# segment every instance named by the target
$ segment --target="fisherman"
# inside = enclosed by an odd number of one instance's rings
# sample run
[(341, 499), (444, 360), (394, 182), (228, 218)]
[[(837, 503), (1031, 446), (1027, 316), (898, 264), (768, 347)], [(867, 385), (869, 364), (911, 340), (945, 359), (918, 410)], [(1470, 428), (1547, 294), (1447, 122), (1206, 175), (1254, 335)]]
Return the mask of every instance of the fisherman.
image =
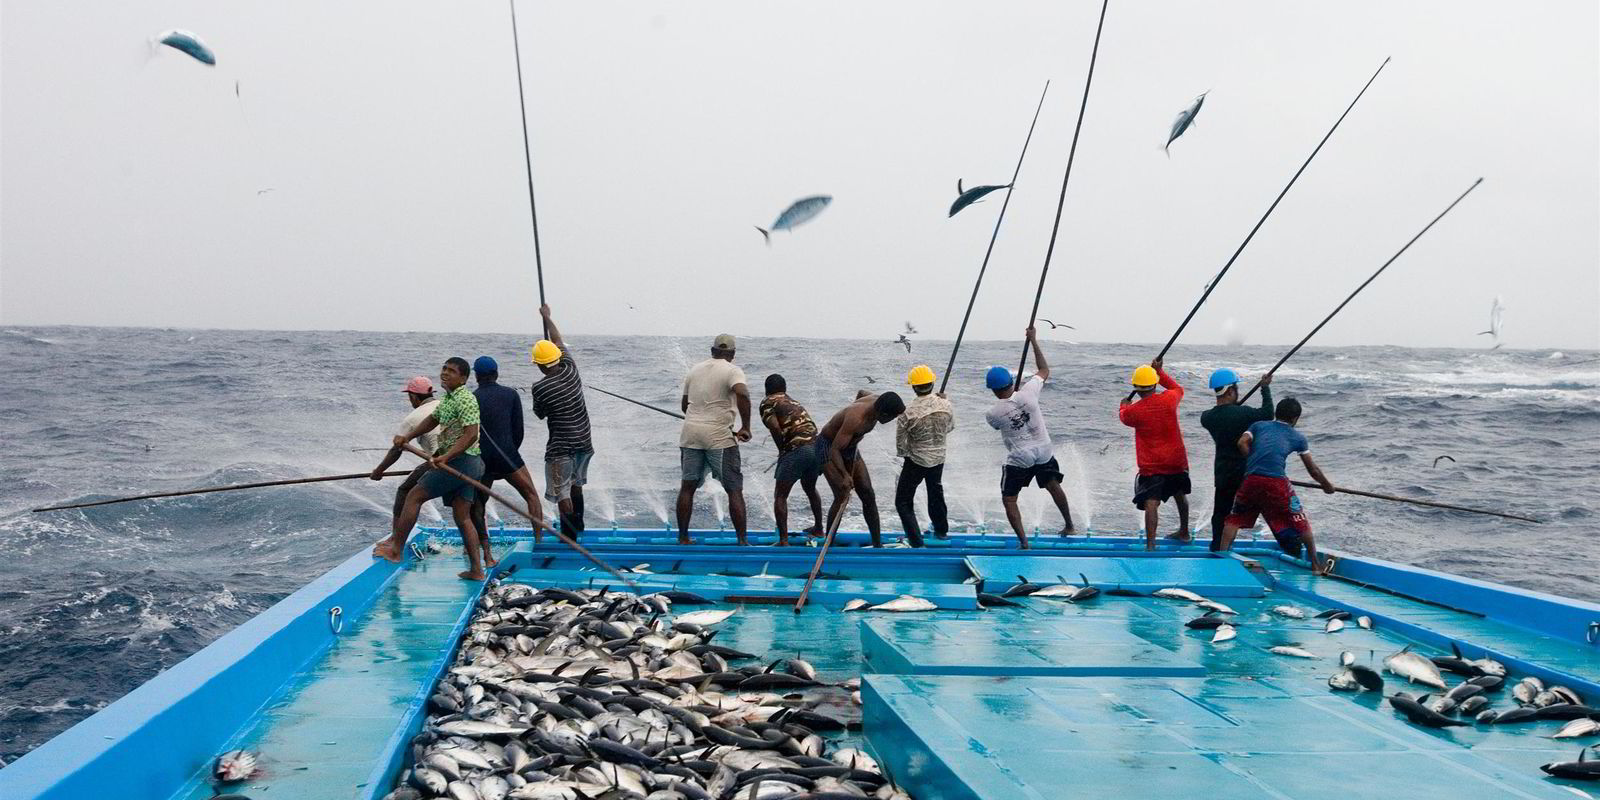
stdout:
[(1221, 535), (1234, 498), (1244, 477), (1245, 457), (1239, 451), (1237, 442), (1253, 423), (1273, 419), (1273, 404), (1270, 391), (1271, 373), (1264, 375), (1260, 381), (1262, 400), (1259, 408), (1245, 406), (1239, 403), (1238, 376), (1233, 369), (1221, 368), (1211, 374), (1208, 383), (1216, 395), (1216, 405), (1201, 414), (1201, 425), (1211, 434), (1216, 446), (1214, 465), (1214, 495), (1211, 522), (1210, 551), (1221, 550)]
[[(1159, 358), (1149, 364), (1136, 368), (1131, 379), (1133, 391), (1120, 402), (1119, 417), (1122, 423), (1134, 429), (1138, 471), (1132, 503), (1143, 510), (1147, 550), (1154, 550), (1161, 504), (1170, 498), (1175, 502), (1179, 516), (1179, 527), (1168, 538), (1181, 542), (1190, 542), (1188, 494), (1191, 490), (1186, 452), (1179, 425), (1177, 409), (1184, 395), (1184, 389), (1163, 370), (1163, 360)], [(1156, 392), (1158, 384), (1164, 391)]]
[[(485, 355), (477, 358), (472, 366), (479, 386), (473, 393), (478, 403), (481, 421), (480, 445), (485, 472), (480, 482), (491, 489), (496, 481), (504, 481), (511, 485), (522, 498), (529, 516), (536, 520), (543, 520), (544, 516), (536, 488), (519, 450), (524, 437), (524, 428), (521, 397), (515, 389), (498, 384), (498, 364), (492, 357)], [(475, 493), (472, 509), (474, 523), (478, 530), (485, 565), (491, 567), (497, 564), (489, 549), (489, 538), (486, 526), (486, 507), (489, 497), (482, 493)], [(542, 539), (542, 527), (534, 525), (536, 541)]]
[(871, 481), (865, 462), (859, 458), (858, 448), (863, 437), (881, 423), (887, 423), (900, 415), (905, 409), (904, 401), (894, 391), (878, 395), (863, 391), (858, 392), (856, 400), (834, 415), (823, 427), (814, 445), (823, 462), (823, 472), (834, 494), (828, 513), (830, 524), (835, 526), (850, 493), (854, 491), (862, 503), (864, 516), (873, 547), (881, 547), (881, 526)]
[(402, 513), (394, 519), (392, 535), (374, 546), (373, 555), (399, 564), (402, 560), (402, 548), (415, 523), (421, 504), (438, 496), (451, 507), (455, 522), (461, 534), (470, 568), (458, 575), (465, 580), (481, 580), (485, 578), (478, 545), (478, 537), (472, 521), (471, 507), (475, 494), (474, 488), (459, 477), (441, 468), (446, 466), (477, 481), (483, 474), (484, 467), (477, 444), (480, 416), (477, 400), (465, 387), (470, 367), (461, 357), (452, 357), (442, 366), (439, 378), (445, 392), (430, 415), (411, 431), (394, 437), (393, 446), (398, 448), (438, 428), (437, 443), (429, 460), (433, 468), (407, 493)]
[(775, 473), (774, 515), (779, 547), (788, 545), (788, 496), (794, 484), (799, 481), (809, 502), (815, 524), (803, 532), (808, 536), (820, 535), (822, 515), (820, 495), (815, 484), (822, 471), (822, 457), (813, 445), (817, 435), (817, 427), (805, 408), (787, 394), (786, 381), (782, 375), (774, 373), (765, 379), (765, 396), (759, 407), (759, 414), (779, 452)]
[[(691, 367), (683, 381), (681, 407), (685, 417), (680, 436), (681, 483), (676, 505), (680, 544), (692, 544), (689, 534), (694, 495), (708, 472), (721, 483), (728, 496), (729, 515), (734, 526), (739, 544), (746, 544), (746, 509), (742, 489), (742, 475), (739, 442), (749, 442), (751, 409), (744, 371), (733, 364), (736, 342), (731, 334), (719, 334), (713, 341), (710, 358)], [(740, 427), (734, 431), (735, 407)]]
[(1307, 438), (1295, 428), (1303, 411), (1300, 402), (1292, 397), (1277, 402), (1274, 420), (1255, 422), (1237, 441), (1238, 451), (1247, 456), (1244, 479), (1234, 499), (1221, 536), (1221, 551), (1230, 550), (1238, 530), (1256, 525), (1258, 515), (1264, 517), (1280, 547), (1286, 554), (1298, 557), (1303, 547), (1314, 574), (1324, 574), (1328, 565), (1320, 564), (1309, 520), (1286, 475), (1286, 460), (1290, 453), (1298, 453), (1307, 471), (1325, 493), (1332, 494), (1336, 489), (1312, 459)]
[(934, 394), (935, 373), (928, 365), (917, 365), (909, 372), (907, 380), (914, 393), (914, 398), (897, 422), (896, 439), (897, 456), (903, 459), (895, 495), (895, 506), (907, 538), (913, 547), (922, 547), (924, 543), (914, 504), (915, 494), (919, 484), (926, 484), (928, 509), (934, 535), (942, 539), (948, 537), (948, 516), (942, 484), (947, 438), (954, 426), (952, 406), (942, 393)]
[[(397, 431), (403, 435), (415, 430), (424, 419), (432, 414), (438, 401), (434, 398), (431, 381), (425, 376), (415, 376), (406, 383), (403, 390), (412, 409), (403, 420)], [(396, 490), (393, 506), (393, 517), (398, 518), (403, 510), (405, 497), (431, 467), (429, 461), (423, 461), (414, 468)], [(406, 452), (398, 447), (391, 447), (369, 477), (374, 481), (382, 481), (385, 472)], [(430, 432), (416, 438), (421, 450), (431, 453), (436, 445), (436, 436)]]
[(545, 455), (546, 497), (559, 507), (562, 531), (575, 538), (585, 530), (583, 488), (586, 484), (588, 467), (593, 454), (590, 422), (578, 367), (553, 318), (548, 305), (542, 305), (540, 311), (548, 338), (535, 343), (532, 355), (535, 364), (545, 376), (530, 389), (535, 415), (547, 421), (549, 433)]
[(1074, 531), (1068, 501), (1061, 486), (1063, 475), (1053, 454), (1053, 447), (1043, 416), (1039, 401), (1041, 391), (1051, 372), (1037, 340), (1034, 327), (1030, 326), (1024, 332), (1034, 354), (1035, 374), (1030, 380), (1016, 381), (1010, 371), (1002, 366), (991, 366), (986, 376), (986, 385), (998, 399), (986, 414), (987, 423), (1000, 432), (1008, 453), (1002, 472), (1002, 500), (1008, 521), (1018, 539), (1020, 549), (1029, 549), (1018, 504), (1021, 489), (1031, 481), (1051, 495), (1064, 521), (1060, 535), (1067, 536)]

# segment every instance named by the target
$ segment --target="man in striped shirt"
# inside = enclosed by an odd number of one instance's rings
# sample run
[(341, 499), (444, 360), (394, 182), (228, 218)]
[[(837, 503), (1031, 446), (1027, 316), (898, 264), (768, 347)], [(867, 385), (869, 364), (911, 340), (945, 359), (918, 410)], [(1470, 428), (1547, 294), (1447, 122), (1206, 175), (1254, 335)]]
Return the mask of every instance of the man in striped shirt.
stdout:
[(548, 423), (549, 431), (545, 456), (547, 499), (558, 504), (562, 530), (574, 538), (584, 530), (584, 511), (583, 488), (593, 450), (590, 425), (578, 369), (553, 319), (548, 305), (542, 305), (540, 311), (548, 339), (537, 342), (533, 349), (533, 360), (545, 377), (531, 387), (534, 414)]

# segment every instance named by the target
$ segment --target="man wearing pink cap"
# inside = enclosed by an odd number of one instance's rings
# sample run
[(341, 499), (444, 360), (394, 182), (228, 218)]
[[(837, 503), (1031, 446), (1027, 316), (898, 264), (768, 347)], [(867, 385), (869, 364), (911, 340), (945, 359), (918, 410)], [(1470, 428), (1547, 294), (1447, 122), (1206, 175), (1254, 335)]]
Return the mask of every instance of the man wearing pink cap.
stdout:
[[(415, 376), (406, 383), (404, 391), (413, 410), (405, 417), (397, 432), (403, 436), (408, 435), (418, 427), (422, 421), (432, 415), (438, 402), (433, 396), (432, 382), (426, 376)], [(429, 461), (422, 461), (404, 480), (397, 489), (394, 501), (393, 512), (395, 517), (400, 516), (406, 495), (431, 467)], [(371, 472), (370, 479), (376, 481), (382, 480), (385, 472), (400, 458), (404, 451), (396, 447), (391, 447), (379, 465)], [(436, 434), (429, 432), (417, 437), (417, 445), (426, 452), (432, 453), (436, 446)]]

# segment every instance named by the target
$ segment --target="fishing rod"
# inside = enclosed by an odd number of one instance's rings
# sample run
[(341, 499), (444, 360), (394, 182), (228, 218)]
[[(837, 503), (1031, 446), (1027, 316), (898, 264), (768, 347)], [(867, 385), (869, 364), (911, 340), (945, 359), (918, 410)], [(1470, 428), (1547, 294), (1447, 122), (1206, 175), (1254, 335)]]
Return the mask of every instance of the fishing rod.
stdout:
[[(32, 509), (34, 513), (100, 506), (141, 500), (205, 494), (258, 488), (371, 478), (371, 471), (358, 473), (248, 483), (137, 495), (97, 501), (58, 505)], [(383, 472), (384, 477), (407, 476), (411, 470)]]
[(847, 495), (840, 503), (832, 518), (826, 531), (824, 541), (813, 567), (802, 590), (793, 607), (794, 613), (799, 614), (806, 603), (813, 584), (820, 572), (829, 549), (835, 537), (849, 499)]
[[(1028, 324), (1032, 326), (1037, 314), (1057, 240), (1064, 203), (1087, 105), (1109, 0), (1103, 0), (1096, 31), (1078, 117), (1076, 121), (1051, 234)], [(1020, 387), (1024, 368), (1026, 364), (1031, 342), (1025, 339), (1021, 358), (1013, 387)]]
[[(518, 85), (520, 116), (524, 145), (525, 162), (534, 244), (540, 306), (546, 306), (539, 232), (536, 207), (533, 175), (531, 165), (531, 148), (526, 119), (526, 108), (520, 52), (520, 42), (515, 10), (515, 0), (508, 0), (511, 16), (511, 24)], [(548, 323), (544, 323), (543, 331), (545, 339), (549, 338)]]
[[(460, 479), (485, 495), (529, 520), (532, 525), (537, 526), (545, 523), (537, 519), (523, 507), (518, 506), (475, 479), (444, 463), (434, 467)], [(631, 587), (637, 588), (637, 584), (622, 573), (597, 557), (588, 550), (557, 528), (546, 525), (559, 540), (591, 562)], [(401, 448), (427, 461), (432, 460), (429, 454), (409, 443), (401, 444)]]
[[(1393, 495), (1344, 488), (1335, 486), (1334, 491), (1338, 493), (1430, 507), (1499, 517), (1540, 524), (1544, 524), (1544, 520), (1513, 514), (1441, 503)], [(1321, 489), (1321, 484), (1291, 479), (1290, 483), (1300, 487)]]
[(1213, 280), (1208, 284), (1202, 295), (1155, 359), (1163, 358), (1256, 234), (1343, 121), (1389, 62), (1391, 58), (1386, 58), (1334, 124), (1261, 217)]
[(1003, 201), (970, 298), (967, 306), (941, 382), (938, 391), (943, 393), (951, 373), (960, 347), (988, 264), (991, 256), (1023, 163), (1038, 117), (1051, 82), (1047, 80), (1032, 119), (1010, 183)]
[[(1391, 257), (1376, 271), (1362, 283), (1271, 368), (1262, 377), (1270, 376), (1297, 352), (1338, 313), (1410, 247), (1447, 214), (1484, 180), (1480, 177)], [(1262, 384), (1259, 378), (1256, 384), (1238, 401), (1241, 405), (1250, 398)]]
[(585, 383), (586, 388), (587, 388), (618, 399), (673, 417), (681, 420), (686, 418), (683, 414), (650, 404), (646, 403), (612, 392)]

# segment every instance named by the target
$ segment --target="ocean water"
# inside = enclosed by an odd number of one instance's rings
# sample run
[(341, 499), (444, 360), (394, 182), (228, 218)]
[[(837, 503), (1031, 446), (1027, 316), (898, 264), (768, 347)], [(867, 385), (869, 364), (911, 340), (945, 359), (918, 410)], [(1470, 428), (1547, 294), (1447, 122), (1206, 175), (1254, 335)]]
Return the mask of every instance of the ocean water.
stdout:
[[(445, 357), (490, 354), (501, 360), (504, 384), (526, 387), (534, 378), (527, 335), (28, 328), (0, 331), (0, 357), (9, 378), (0, 394), (0, 759), (13, 759), (231, 629), (384, 533), (394, 484), (363, 480), (172, 499), (47, 514), (29, 513), (34, 506), (197, 486), (368, 470), (381, 454), (353, 449), (383, 446), (407, 409), (400, 387), (411, 374), (434, 375)], [(1594, 352), (1427, 350), (1388, 347), (1308, 349), (1277, 374), (1276, 395), (1300, 397), (1313, 453), (1335, 484), (1523, 513), (1549, 521), (1534, 525), (1344, 496), (1302, 492), (1319, 538), (1326, 546), (1564, 595), (1600, 600), (1597, 476), (1600, 472), (1600, 365)], [(1078, 524), (1106, 531), (1135, 531), (1132, 437), (1115, 415), (1129, 369), (1157, 349), (1149, 345), (1078, 345), (1045, 341), (1054, 374), (1042, 400)], [(589, 492), (590, 526), (654, 526), (666, 518), (677, 484), (676, 421), (592, 392), (596, 449)], [(744, 338), (738, 355), (757, 396), (766, 373), (783, 372), (793, 394), (821, 421), (864, 388), (902, 390), (906, 369), (925, 359), (942, 371), (949, 343), (919, 341), (913, 354), (886, 341)], [(981, 387), (989, 363), (1016, 364), (1019, 343), (979, 342), (964, 347), (948, 392), (958, 411), (945, 480), (954, 527), (1004, 524), (998, 496), (1002, 447), (982, 417), (992, 398)], [(577, 336), (571, 341), (589, 384), (674, 408), (682, 372), (705, 355), (710, 338)], [(1256, 375), (1277, 359), (1281, 347), (1179, 347), (1168, 356), (1169, 367), (1191, 392), (1181, 406), (1194, 480), (1193, 524), (1203, 527), (1209, 517), (1211, 443), (1197, 419), (1212, 402), (1202, 377), (1222, 364)], [(762, 432), (744, 450), (752, 528), (770, 527), (772, 443)], [(863, 442), (886, 524), (895, 530), (893, 432), (884, 428)], [(1042, 491), (1028, 490), (1022, 498), (1025, 521), (1048, 531), (1060, 524)], [(724, 498), (708, 488), (698, 495), (696, 527), (715, 527), (726, 518)], [(537, 463), (545, 434), (532, 415), (523, 454)], [(797, 501), (792, 521), (810, 521)]]

